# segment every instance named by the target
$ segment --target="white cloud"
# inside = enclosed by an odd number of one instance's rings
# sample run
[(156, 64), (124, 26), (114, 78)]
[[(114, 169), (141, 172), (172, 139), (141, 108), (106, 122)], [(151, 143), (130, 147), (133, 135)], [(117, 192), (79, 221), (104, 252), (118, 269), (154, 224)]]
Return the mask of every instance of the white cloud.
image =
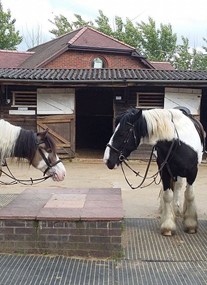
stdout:
[(198, 0), (194, 2), (189, 2), (189, 0), (175, 0), (170, 2), (165, 0), (146, 0), (141, 2), (136, 0), (121, 1), (119, 0), (106, 0), (102, 1), (92, 0), (59, 0), (61, 1), (53, 0), (1, 0), (4, 10), (10, 9), (13, 18), (16, 18), (16, 27), (21, 33), (31, 29), (35, 30), (39, 26), (44, 34), (45, 40), (49, 40), (52, 36), (48, 31), (53, 27), (48, 20), (52, 20), (55, 15), (59, 15), (61, 14), (67, 17), (70, 21), (74, 19), (74, 14), (78, 14), (87, 20), (93, 20), (99, 15), (98, 10), (102, 10), (105, 16), (106, 15), (113, 24), (114, 16), (120, 16), (124, 21), (127, 17), (135, 22), (147, 21), (148, 17), (152, 17), (158, 26), (160, 23), (167, 24), (171, 24), (173, 30), (179, 37), (182, 35), (189, 38), (191, 46), (201, 46), (203, 43), (202, 38), (207, 36), (206, 16), (207, 0)]

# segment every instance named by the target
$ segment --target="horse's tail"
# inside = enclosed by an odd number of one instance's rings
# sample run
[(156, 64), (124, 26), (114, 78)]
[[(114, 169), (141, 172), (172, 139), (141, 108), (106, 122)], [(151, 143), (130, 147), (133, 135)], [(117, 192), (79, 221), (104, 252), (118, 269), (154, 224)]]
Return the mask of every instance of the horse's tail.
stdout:
[(203, 151), (205, 151), (205, 132), (203, 126), (200, 121), (195, 118), (191, 115), (189, 117), (192, 121), (193, 122), (196, 129), (200, 137), (201, 142), (203, 147)]

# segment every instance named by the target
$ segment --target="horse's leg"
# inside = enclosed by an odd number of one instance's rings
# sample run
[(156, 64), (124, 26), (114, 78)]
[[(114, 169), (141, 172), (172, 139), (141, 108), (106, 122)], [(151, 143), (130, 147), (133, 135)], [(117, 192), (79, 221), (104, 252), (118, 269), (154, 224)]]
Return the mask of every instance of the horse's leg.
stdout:
[[(177, 181), (173, 182), (173, 209), (176, 216), (181, 216), (182, 213), (181, 208), (181, 193), (183, 182), (183, 178), (178, 176)], [(163, 192), (164, 194), (163, 188), (161, 188), (159, 196), (160, 200), (159, 212), (162, 213), (163, 209)]]
[(181, 198), (180, 200), (181, 193), (183, 182), (183, 178), (181, 177), (177, 177), (177, 181), (174, 182), (173, 189), (173, 206), (174, 212), (176, 216), (181, 216), (182, 210), (181, 212), (180, 203)]
[(173, 210), (172, 204), (173, 198), (173, 191), (170, 189), (168, 189), (163, 192), (162, 214), (161, 212), (161, 234), (165, 236), (171, 236), (175, 231), (176, 230), (175, 217)]
[(187, 182), (187, 184), (184, 197), (183, 213), (183, 217), (184, 229), (187, 233), (196, 233), (197, 231), (198, 223), (197, 218), (197, 214), (195, 202), (193, 185), (189, 185)]
[(164, 194), (163, 186), (160, 190), (159, 197), (160, 201), (159, 210), (160, 215), (161, 214), (163, 210), (163, 202), (164, 204), (163, 199), (163, 192)]

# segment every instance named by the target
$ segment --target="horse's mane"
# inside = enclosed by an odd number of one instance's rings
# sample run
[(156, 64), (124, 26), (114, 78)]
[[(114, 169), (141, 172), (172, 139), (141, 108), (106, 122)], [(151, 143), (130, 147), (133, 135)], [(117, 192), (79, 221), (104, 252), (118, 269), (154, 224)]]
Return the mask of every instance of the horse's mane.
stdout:
[(121, 120), (123, 123), (123, 125), (128, 122), (128, 123), (132, 123), (132, 116), (136, 114), (137, 113), (137, 109), (133, 108), (131, 108), (122, 113), (117, 116), (115, 120), (115, 128), (118, 125)]
[[(5, 158), (12, 157), (16, 157), (19, 161), (24, 158), (28, 158), (30, 165), (37, 149), (38, 143), (37, 134), (33, 131), (24, 129), (18, 126), (13, 125), (6, 121), (2, 119), (0, 121), (0, 159), (2, 163)], [(50, 135), (47, 132), (42, 139), (45, 144), (47, 149), (56, 154), (56, 146), (54, 141)]]
[(131, 124), (135, 126), (134, 131), (143, 137), (148, 136), (147, 122), (143, 116), (140, 116), (139, 119), (136, 119), (136, 115), (142, 110), (131, 107), (133, 108), (130, 108), (117, 117), (115, 121), (115, 125), (117, 126), (119, 122), (121, 122), (120, 127), (120, 131), (122, 131), (122, 127), (124, 131), (125, 130), (126, 124)]
[(15, 145), (14, 152), (14, 157), (19, 157), (19, 161), (22, 158), (26, 158), (28, 159), (30, 164), (31, 164), (39, 143), (43, 142), (45, 145), (45, 149), (49, 152), (57, 153), (56, 152), (56, 146), (54, 141), (51, 136), (47, 133), (43, 135), (43, 139), (40, 139), (40, 142), (38, 141), (37, 134), (31, 130), (29, 130), (21, 129), (20, 133)]
[(14, 150), (15, 144), (21, 130), (21, 127), (15, 126), (6, 121), (2, 119), (0, 121), (0, 158), (1, 162), (4, 161), (5, 158), (13, 156), (12, 155)]
[(145, 118), (147, 123), (148, 133), (151, 135), (152, 139), (155, 138), (170, 140), (172, 140), (175, 136), (176, 135), (175, 128), (177, 128), (178, 121), (180, 121), (183, 116), (184, 116), (182, 112), (178, 110), (154, 109), (149, 110), (143, 111), (143, 115)]
[[(193, 148), (197, 150), (197, 141), (191, 139), (199, 134), (201, 144), (204, 145), (204, 134), (202, 126), (199, 121), (195, 119), (192, 115), (187, 112), (183, 112), (183, 110), (175, 109), (158, 109), (142, 110), (134, 108), (130, 108), (125, 112), (120, 115), (116, 118), (115, 124), (121, 123), (119, 129), (124, 131), (126, 127), (126, 123), (131, 123), (135, 126), (135, 130), (139, 136), (143, 138), (143, 143), (156, 144), (158, 141), (163, 140), (172, 141), (173, 139), (177, 139), (181, 140), (189, 145)], [(139, 112), (141, 112), (141, 117), (137, 116)]]
[(12, 156), (18, 158), (18, 160), (21, 160), (23, 158), (27, 158), (31, 164), (31, 162), (35, 154), (37, 147), (37, 141), (36, 134), (31, 130), (26, 130), (22, 128), (16, 141), (14, 149)]
[(51, 152), (56, 153), (56, 146), (55, 142), (51, 136), (47, 133), (46, 134), (44, 138), (44, 142), (46, 146), (46, 149), (50, 149)]

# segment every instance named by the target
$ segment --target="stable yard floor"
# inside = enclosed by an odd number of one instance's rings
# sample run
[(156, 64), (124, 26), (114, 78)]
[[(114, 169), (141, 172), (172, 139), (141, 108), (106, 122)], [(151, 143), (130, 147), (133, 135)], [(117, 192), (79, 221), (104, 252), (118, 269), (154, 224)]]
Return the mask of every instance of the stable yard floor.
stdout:
[[(159, 196), (161, 185), (153, 183), (152, 185), (147, 186), (152, 180), (148, 179), (144, 184), (142, 189), (132, 190), (126, 182), (122, 173), (121, 168), (110, 170), (104, 165), (101, 159), (77, 159), (72, 162), (64, 161), (67, 171), (67, 175), (64, 181), (58, 183), (49, 179), (43, 183), (31, 185), (33, 189), (38, 188), (79, 188), (121, 188), (124, 212), (124, 216), (127, 218), (156, 218), (160, 215), (158, 211), (159, 205)], [(195, 185), (195, 194), (199, 220), (200, 219), (207, 219), (207, 208), (206, 204), (207, 198), (207, 163), (202, 163), (200, 166), (198, 176)], [(20, 179), (40, 178), (43, 175), (37, 170), (32, 167), (28, 167), (27, 163), (19, 165), (13, 162), (7, 161), (12, 171), (14, 176)], [(6, 204), (25, 189), (31, 186), (30, 181), (27, 185), (14, 185), (8, 186), (0, 185), (0, 194), (8, 194), (0, 200), (0, 206)], [(143, 176), (144, 175), (147, 163), (143, 161), (130, 161), (130, 165)], [(125, 169), (127, 177), (130, 182), (133, 186), (137, 186), (141, 182), (142, 178), (135, 176), (129, 169)], [(153, 162), (149, 170), (148, 177), (149, 177), (157, 172), (156, 162)], [(0, 180), (8, 182), (11, 180), (4, 176), (6, 175), (1, 175)], [(159, 184), (159, 176), (155, 182)], [(184, 185), (183, 190), (184, 192), (185, 186)]]
[[(184, 284), (188, 285), (207, 284), (207, 209), (206, 205), (207, 199), (207, 164), (202, 164), (199, 171), (198, 178), (195, 184), (195, 192), (198, 210), (199, 226), (198, 234), (192, 235), (185, 234), (182, 230), (182, 222), (178, 221), (177, 233), (172, 237), (164, 237), (160, 235), (159, 228), (159, 212), (158, 214), (160, 185), (151, 185), (143, 189), (131, 190), (124, 179), (120, 168), (111, 171), (106, 168), (100, 160), (87, 161), (82, 159), (71, 162), (65, 162), (67, 170), (67, 177), (65, 181), (58, 183), (49, 180), (39, 185), (33, 185), (32, 188), (40, 187), (51, 188), (71, 188), (121, 188), (125, 220), (123, 238), (124, 256), (118, 260), (69, 258), (61, 256), (14, 255), (0, 255), (0, 284), (5, 285), (51, 284), (94, 285), (104, 284), (109, 285), (158, 284)], [(23, 185), (7, 186), (1, 185), (0, 202), (2, 208), (8, 204), (28, 186)], [(39, 172), (24, 165), (17, 166), (12, 163), (11, 168), (15, 176), (24, 179), (28, 177), (40, 177)], [(131, 165), (143, 175), (147, 163), (132, 161)], [(139, 184), (140, 180), (127, 170), (128, 178), (135, 186)], [(153, 164), (149, 175), (156, 173), (156, 165)], [(1, 176), (2, 180), (7, 178)]]
[(24, 285), (35, 284), (42, 285), (44, 284), (61, 285), (65, 284), (70, 285), (122, 285), (173, 285), (177, 284), (182, 285), (202, 285), (207, 284), (207, 263), (206, 259), (207, 251), (206, 241), (207, 235), (207, 220), (199, 222), (200, 227), (199, 232), (195, 235), (183, 234), (181, 223), (179, 223), (177, 235), (170, 238), (160, 236), (159, 231), (159, 221), (156, 219), (125, 219), (125, 228), (123, 241), (124, 245), (124, 257), (116, 260), (69, 258), (61, 256), (13, 255), (0, 255), (0, 285)]

